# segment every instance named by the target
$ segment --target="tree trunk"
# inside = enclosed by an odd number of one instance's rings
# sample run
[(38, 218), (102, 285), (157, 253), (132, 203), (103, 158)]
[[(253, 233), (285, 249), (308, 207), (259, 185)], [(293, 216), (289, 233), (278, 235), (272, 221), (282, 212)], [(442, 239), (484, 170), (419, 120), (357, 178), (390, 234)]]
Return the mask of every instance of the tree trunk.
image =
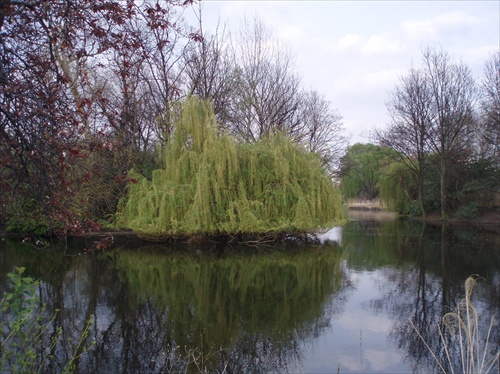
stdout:
[(424, 164), (421, 160), (421, 162), (419, 162), (418, 181), (418, 196), (422, 217), (423, 222), (425, 222), (426, 217), (426, 213), (424, 203), (424, 195), (425, 197), (424, 188), (424, 180), (425, 176), (424, 169)]
[(441, 162), (440, 189), (440, 195), (441, 215), (441, 219), (444, 223), (447, 219), (447, 213), (446, 209), (447, 205), (446, 184), (446, 158), (442, 152), (441, 158)]

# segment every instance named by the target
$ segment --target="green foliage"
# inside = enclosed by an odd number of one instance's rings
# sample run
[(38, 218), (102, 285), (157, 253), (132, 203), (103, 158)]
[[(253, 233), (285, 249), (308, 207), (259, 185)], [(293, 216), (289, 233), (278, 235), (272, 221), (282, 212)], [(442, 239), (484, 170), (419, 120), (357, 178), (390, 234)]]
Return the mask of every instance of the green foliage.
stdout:
[(494, 195), (500, 185), (500, 170), (494, 167), (494, 161), (490, 160), (477, 160), (479, 161), (468, 162), (455, 166), (450, 185), (451, 189), (452, 201), (455, 205), (452, 208), (456, 209), (456, 213), (459, 217), (468, 218), (477, 216), (482, 208), (489, 209), (493, 208)]
[(479, 207), (477, 202), (472, 202), (472, 203), (465, 205), (460, 206), (457, 210), (455, 214), (455, 217), (464, 219), (477, 217), (479, 214)]
[(39, 283), (34, 281), (31, 277), (21, 277), (25, 270), (25, 268), (16, 268), (17, 273), (10, 273), (7, 275), (11, 280), (13, 287), (12, 292), (5, 295), (5, 302), (2, 306), (2, 312), (10, 308), (13, 313), (17, 315), (21, 315), (27, 313), (31, 313), (37, 308), (36, 299), (36, 287)]
[(413, 175), (407, 167), (403, 164), (398, 162), (394, 162), (389, 167), (386, 173), (380, 177), (380, 198), (388, 209), (405, 215), (418, 212), (418, 203), (415, 199), (415, 191), (413, 191), (416, 186)]
[(379, 180), (385, 169), (390, 161), (388, 158), (388, 150), (372, 144), (365, 144), (357, 143), (349, 147), (341, 162), (342, 186), (342, 191), (345, 197), (350, 198), (376, 198), (379, 194)]
[(34, 372), (40, 364), (40, 357), (37, 357), (37, 347), (41, 329), (42, 329), (42, 318), (43, 310), (39, 311), (37, 292), (36, 288), (38, 283), (31, 278), (22, 276), (26, 268), (16, 268), (16, 273), (9, 273), (8, 276), (11, 280), (13, 288), (11, 292), (6, 293), (0, 304), (2, 313), (9, 311), (12, 317), (8, 320), (4, 320), (1, 325), (1, 332), (2, 336), (1, 347), (1, 356), (0, 367), (2, 372), (10, 371), (15, 372)]
[[(482, 211), (496, 208), (494, 204), (494, 196), (500, 183), (500, 170), (496, 169), (493, 162), (489, 160), (480, 160), (472, 161), (466, 160), (456, 162), (448, 168), (449, 177), (446, 187), (448, 198), (447, 208), (453, 213), (455, 218), (469, 219), (479, 216)], [(418, 201), (418, 187), (415, 179), (411, 172), (404, 164), (394, 162), (381, 175), (379, 179), (380, 187), (380, 198), (388, 209), (407, 215), (417, 215), (421, 213)], [(423, 200), (426, 211), (432, 212), (440, 209), (440, 181), (439, 158), (434, 153), (427, 156), (427, 170), (424, 181), (425, 186)]]
[[(61, 339), (62, 331), (60, 327), (50, 334), (49, 345), (45, 351), (40, 351), (40, 343), (44, 341), (44, 337), (56, 317), (58, 311), (54, 314), (48, 323), (44, 323), (45, 304), (41, 305), (37, 289), (39, 282), (30, 277), (23, 277), (24, 267), (16, 268), (16, 273), (8, 273), (12, 286), (12, 290), (6, 293), (0, 303), (2, 318), (0, 325), (0, 372), (33, 373), (42, 371), (46, 362), (52, 358), (47, 352), (52, 352)], [(72, 373), (75, 369), (75, 361), (86, 351), (82, 346), (87, 337), (94, 319), (90, 318), (87, 323), (74, 352), (64, 369), (62, 373)]]
[(38, 202), (33, 198), (24, 198), (18, 197), (12, 199), (8, 204), (8, 214), (7, 231), (26, 233), (33, 233), (38, 235), (42, 235), (48, 232), (50, 227), (47, 216)]
[[(479, 216), (482, 211), (495, 209), (494, 202), (494, 196), (500, 184), (500, 170), (496, 168), (492, 160), (456, 160), (453, 164), (448, 167), (448, 182), (446, 186), (448, 198), (447, 207), (450, 212), (454, 212), (456, 218), (470, 219)], [(432, 157), (428, 160), (430, 165), (428, 178), (426, 180), (426, 184), (430, 186), (426, 201), (434, 206), (438, 204), (439, 198), (433, 191), (439, 184), (439, 180), (438, 161), (437, 157)]]
[(117, 224), (145, 234), (156, 235), (228, 234), (274, 232), (307, 232), (331, 226), (343, 219), (340, 193), (326, 174), (317, 155), (309, 153), (281, 133), (264, 138), (253, 144), (240, 144), (227, 134), (218, 134), (215, 119), (211, 105), (195, 98), (189, 98), (184, 102), (173, 134), (164, 151), (164, 169), (154, 170), (150, 180), (133, 171), (129, 175), (138, 182), (130, 185), (128, 197), (122, 204), (117, 216)]

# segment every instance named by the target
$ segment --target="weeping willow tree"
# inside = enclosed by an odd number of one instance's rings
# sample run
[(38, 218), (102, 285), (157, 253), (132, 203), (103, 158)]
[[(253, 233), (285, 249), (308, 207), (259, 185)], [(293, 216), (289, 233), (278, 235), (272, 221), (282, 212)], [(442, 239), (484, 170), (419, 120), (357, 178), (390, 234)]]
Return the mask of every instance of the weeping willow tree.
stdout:
[(163, 151), (164, 169), (153, 170), (151, 181), (132, 170), (131, 175), (138, 183), (131, 184), (128, 195), (117, 214), (117, 225), (127, 227), (139, 233), (154, 235), (184, 235), (205, 234), (210, 235), (252, 233), (312, 232), (337, 224), (343, 220), (340, 192), (326, 174), (317, 155), (310, 153), (282, 134), (275, 134), (252, 144), (243, 144), (226, 134), (219, 134), (211, 105), (192, 97), (185, 100), (180, 111), (174, 133)]
[(414, 175), (403, 163), (397, 162), (393, 162), (389, 167), (386, 173), (380, 177), (380, 199), (387, 209), (393, 211), (404, 214), (416, 213), (412, 211), (419, 207), (415, 195), (415, 186)]

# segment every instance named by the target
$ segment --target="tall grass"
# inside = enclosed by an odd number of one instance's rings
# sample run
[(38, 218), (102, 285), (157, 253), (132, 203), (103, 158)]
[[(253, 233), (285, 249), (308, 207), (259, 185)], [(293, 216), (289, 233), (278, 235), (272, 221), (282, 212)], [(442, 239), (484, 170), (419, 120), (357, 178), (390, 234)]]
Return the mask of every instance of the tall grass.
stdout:
[[(455, 310), (447, 313), (443, 316), (443, 327), (438, 326), (439, 337), (443, 345), (445, 352), (446, 362), (441, 362), (411, 320), (409, 321), (429, 351), (443, 373), (448, 373), (444, 366), (449, 367), (450, 372), (454, 374), (457, 373), (472, 374), (481, 373), (485, 374), (490, 373), (495, 366), (499, 364), (500, 358), (500, 352), (498, 349), (498, 343), (491, 343), (490, 339), (494, 330), (497, 326), (495, 315), (491, 317), (488, 329), (485, 336), (480, 332), (480, 328), (483, 322), (472, 300), (473, 289), (480, 278), (476, 275), (468, 277), (465, 283), (465, 298), (459, 300)], [(446, 331), (451, 339), (448, 341), (445, 337)], [(456, 359), (455, 351), (459, 352), (460, 356)], [(493, 344), (497, 345), (495, 349)]]

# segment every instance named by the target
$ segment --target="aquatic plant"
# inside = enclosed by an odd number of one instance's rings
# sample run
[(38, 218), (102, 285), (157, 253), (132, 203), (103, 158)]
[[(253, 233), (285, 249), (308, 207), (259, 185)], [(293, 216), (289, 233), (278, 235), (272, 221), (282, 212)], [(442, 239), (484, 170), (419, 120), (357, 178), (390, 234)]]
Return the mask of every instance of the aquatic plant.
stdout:
[[(11, 372), (16, 373), (38, 373), (43, 371), (46, 365), (53, 357), (56, 346), (62, 342), (62, 331), (59, 326), (53, 334), (49, 329), (57, 316), (58, 310), (53, 314), (48, 322), (44, 322), (44, 316), (47, 306), (41, 302), (36, 288), (39, 282), (30, 277), (23, 277), (25, 267), (16, 268), (16, 273), (8, 273), (12, 286), (11, 292), (7, 292), (0, 302), (0, 309), (2, 316), (0, 327), (0, 372), (5, 373)], [(89, 318), (74, 349), (71, 349), (72, 354), (62, 370), (63, 373), (71, 373), (75, 371), (75, 363), (87, 350), (84, 345), (93, 322), (93, 318)], [(41, 348), (41, 342), (49, 340), (48, 346)]]
[(304, 233), (332, 226), (343, 220), (341, 194), (323, 168), (318, 155), (308, 152), (283, 134), (273, 134), (252, 144), (241, 143), (226, 133), (219, 133), (211, 104), (192, 97), (185, 100), (180, 111), (174, 132), (163, 152), (164, 168), (153, 171), (151, 180), (133, 171), (129, 174), (136, 183), (130, 185), (128, 196), (122, 203), (116, 217), (117, 225), (148, 235), (181, 235), (206, 234), (210, 235), (252, 233), (281, 232)]
[[(480, 334), (481, 320), (477, 309), (472, 301), (472, 292), (479, 278), (476, 274), (468, 278), (465, 282), (465, 298), (460, 300), (457, 305), (455, 310), (447, 313), (443, 316), (443, 324), (444, 328), (438, 325), (439, 337), (443, 345), (447, 362), (442, 362), (438, 359), (436, 354), (430, 347), (411, 320), (410, 322), (417, 333), (422, 340), (443, 373), (454, 373), (459, 371), (465, 374), (480, 373), (488, 373), (499, 364), (500, 358), (500, 353), (497, 342), (496, 351), (491, 349), (490, 338), (497, 323), (495, 316), (491, 318), (487, 332), (485, 337)], [(459, 360), (454, 359), (456, 355), (451, 353), (453, 348), (459, 351)], [(449, 343), (445, 337), (445, 332), (449, 332), (451, 339)], [(454, 346), (450, 346), (453, 342)], [(444, 367), (447, 366), (449, 370)]]
[(32, 338), (38, 334), (37, 331), (40, 327), (42, 318), (41, 313), (37, 313), (36, 284), (31, 277), (23, 277), (24, 268), (16, 268), (17, 272), (8, 274), (13, 286), (12, 292), (6, 294), (0, 304), (2, 313), (9, 309), (13, 315), (8, 321), (3, 318), (4, 322), (0, 325), (1, 339), (0, 345), (1, 349), (1, 356), (0, 367), (2, 371), (11, 369), (14, 371), (33, 371), (37, 363), (36, 354), (36, 343)]

